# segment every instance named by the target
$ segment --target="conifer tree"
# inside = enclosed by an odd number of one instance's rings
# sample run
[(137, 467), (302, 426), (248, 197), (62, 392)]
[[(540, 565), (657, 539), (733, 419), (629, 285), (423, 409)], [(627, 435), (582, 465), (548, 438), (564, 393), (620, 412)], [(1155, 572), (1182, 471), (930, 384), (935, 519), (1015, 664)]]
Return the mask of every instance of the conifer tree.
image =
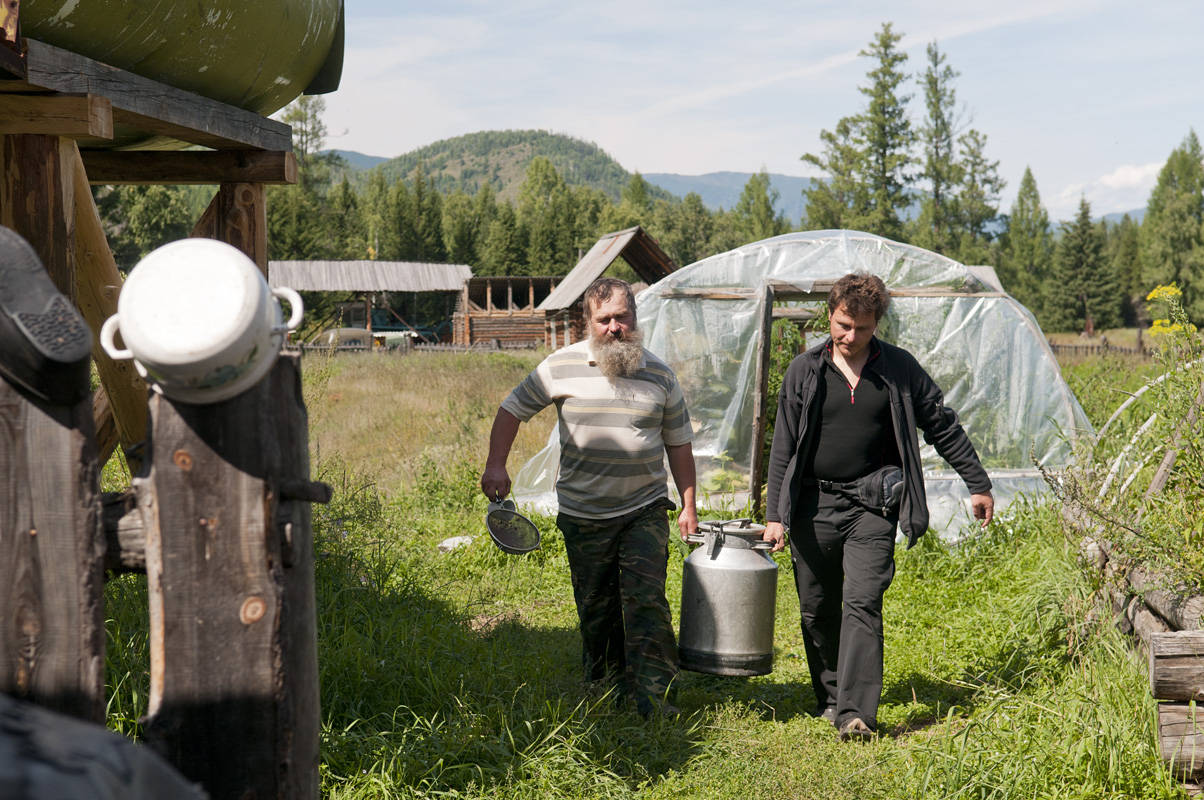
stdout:
[(803, 229), (810, 230), (858, 229), (868, 216), (869, 200), (867, 186), (862, 181), (864, 155), (858, 145), (859, 122), (856, 118), (848, 117), (840, 119), (833, 131), (822, 130), (819, 136), (825, 145), (821, 155), (805, 154), (800, 159), (827, 174), (826, 179), (814, 181), (811, 187), (802, 191), (806, 203)]
[(1006, 184), (998, 172), (999, 161), (988, 161), (985, 155), (986, 136), (971, 128), (957, 140), (962, 153), (961, 166), (962, 178), (958, 196), (958, 211), (962, 233), (958, 254), (958, 259), (967, 264), (980, 264), (987, 262), (987, 246), (993, 237), (988, 226), (998, 218), (998, 198)]
[(520, 229), (514, 208), (508, 203), (499, 203), (497, 208), (495, 217), (489, 227), (482, 256), (482, 271), (477, 274), (500, 276), (507, 276), (527, 274), (525, 258), (527, 248)]
[(896, 47), (903, 37), (893, 32), (891, 22), (885, 24), (867, 49), (860, 51), (859, 55), (874, 60), (877, 64), (868, 74), (870, 84), (858, 89), (869, 100), (859, 119), (858, 132), (863, 155), (862, 178), (867, 187), (869, 202), (865, 230), (896, 240), (903, 239), (902, 214), (911, 202), (907, 189), (914, 179), (909, 169), (915, 162), (911, 151), (916, 137), (911, 129), (907, 106), (911, 96), (898, 92), (907, 75), (900, 70), (907, 60), (907, 54)]
[(1030, 168), (1027, 166), (1009, 215), (1003, 258), (999, 272), (999, 276), (1006, 290), (1036, 315), (1043, 326), (1048, 325), (1043, 310), (1042, 296), (1052, 269), (1054, 246), (1048, 213), (1042, 204), (1037, 185)]
[(1138, 324), (1137, 312), (1146, 293), (1142, 291), (1141, 265), (1139, 249), (1139, 225), (1126, 213), (1119, 224), (1109, 232), (1108, 245), (1108, 255), (1117, 278), (1121, 295), (1122, 313), (1125, 326), (1134, 326)]
[(773, 188), (767, 169), (763, 166), (761, 171), (751, 176), (743, 189), (740, 197), (733, 210), (739, 227), (747, 242), (758, 241), (785, 233), (789, 230), (790, 226), (783, 214), (775, 212), (774, 208), (780, 197), (778, 190)]
[(1104, 257), (1102, 236), (1099, 227), (1091, 222), (1090, 204), (1082, 197), (1076, 218), (1067, 228), (1058, 246), (1053, 279), (1047, 287), (1046, 310), (1050, 329), (1056, 331), (1086, 330), (1088, 317), (1096, 331), (1118, 326), (1120, 319), (1119, 289), (1111, 263)]
[(956, 107), (956, 91), (952, 83), (960, 73), (947, 64), (946, 58), (934, 40), (927, 48), (928, 66), (922, 78), (927, 116), (918, 133), (924, 155), (922, 177), (928, 184), (912, 239), (913, 243), (938, 253), (953, 255), (960, 243), (960, 219), (956, 193), (962, 183), (964, 170), (957, 157), (956, 143), (960, 125), (960, 115)]
[(538, 155), (530, 163), (518, 198), (517, 221), (527, 241), (526, 266), (532, 275), (563, 275), (576, 264), (573, 230), (574, 211), (572, 207), (572, 197), (561, 175), (547, 158)]
[(1178, 148), (1173, 151), (1160, 173), (1147, 205), (1147, 213), (1141, 225), (1139, 240), (1144, 279), (1147, 287), (1175, 283), (1181, 291), (1184, 308), (1191, 320), (1198, 324), (1204, 323), (1204, 152), (1193, 128)]

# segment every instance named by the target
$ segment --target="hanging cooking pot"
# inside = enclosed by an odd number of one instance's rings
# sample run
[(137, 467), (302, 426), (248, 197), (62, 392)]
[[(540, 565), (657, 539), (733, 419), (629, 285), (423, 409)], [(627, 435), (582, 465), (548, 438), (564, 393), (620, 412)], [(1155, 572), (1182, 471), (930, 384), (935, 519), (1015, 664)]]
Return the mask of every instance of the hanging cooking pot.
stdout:
[(776, 591), (778, 566), (765, 552), (773, 545), (761, 539), (765, 528), (746, 519), (704, 521), (699, 524), (699, 532), (688, 537), (689, 542), (702, 544), (684, 562), (678, 651), (681, 668), (693, 671), (726, 676), (748, 676), (768, 674), (772, 671)]

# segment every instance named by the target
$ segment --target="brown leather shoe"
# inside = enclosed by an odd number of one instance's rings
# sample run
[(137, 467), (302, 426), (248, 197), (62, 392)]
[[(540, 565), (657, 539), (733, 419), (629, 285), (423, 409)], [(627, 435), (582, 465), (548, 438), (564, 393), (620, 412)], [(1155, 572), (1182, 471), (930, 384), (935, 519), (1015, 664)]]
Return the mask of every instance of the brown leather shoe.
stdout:
[(841, 741), (857, 740), (866, 741), (873, 738), (875, 734), (861, 718), (855, 717), (845, 722), (839, 729), (839, 736)]

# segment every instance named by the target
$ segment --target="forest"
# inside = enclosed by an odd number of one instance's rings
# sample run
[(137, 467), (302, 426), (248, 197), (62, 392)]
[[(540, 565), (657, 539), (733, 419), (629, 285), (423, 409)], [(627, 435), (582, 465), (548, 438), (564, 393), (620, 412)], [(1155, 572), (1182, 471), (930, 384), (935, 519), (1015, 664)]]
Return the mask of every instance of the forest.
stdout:
[[(957, 72), (935, 41), (926, 46), (926, 62), (914, 73), (907, 72), (909, 56), (898, 47), (903, 35), (887, 22), (860, 53), (867, 65), (860, 113), (840, 119), (822, 132), (820, 153), (802, 153), (800, 160), (825, 176), (803, 193), (807, 206), (800, 230), (853, 229), (924, 247), (964, 263), (994, 266), (1006, 289), (1033, 312), (1046, 332), (1075, 332), (1150, 325), (1144, 298), (1155, 286), (1176, 284), (1190, 320), (1204, 323), (1204, 152), (1193, 129), (1168, 156), (1141, 220), (1095, 221), (1085, 196), (1073, 220), (1053, 222), (1042, 202), (1035, 176), (1027, 167), (1010, 209), (999, 207), (1005, 183), (988, 149), (988, 136), (971, 125), (972, 116), (957, 96)], [(765, 169), (751, 177), (733, 208), (710, 210), (694, 192), (680, 199), (621, 167), (595, 144), (541, 131), (489, 132), (438, 142), (360, 173), (325, 148), (324, 100), (303, 96), (282, 113), (292, 127), (299, 183), (269, 188), (269, 243), (271, 259), (378, 259), (469, 264), (476, 275), (564, 275), (601, 234), (639, 224), (681, 265), (792, 230), (789, 221), (774, 209), (778, 198)], [(213, 191), (204, 187), (100, 187), (96, 194), (119, 262), (126, 270), (155, 246), (186, 235)]]

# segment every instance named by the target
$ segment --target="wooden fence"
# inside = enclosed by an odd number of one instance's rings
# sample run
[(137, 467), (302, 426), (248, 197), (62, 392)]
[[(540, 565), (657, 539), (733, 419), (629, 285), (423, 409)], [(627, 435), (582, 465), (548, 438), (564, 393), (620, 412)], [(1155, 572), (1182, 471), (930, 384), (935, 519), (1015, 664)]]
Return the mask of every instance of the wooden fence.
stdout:
[(1101, 356), (1107, 354), (1118, 354), (1148, 359), (1152, 358), (1152, 352), (1144, 348), (1135, 348), (1117, 347), (1109, 345), (1093, 344), (1055, 344), (1049, 341), (1049, 345), (1056, 357), (1075, 357), (1080, 358)]
[(310, 503), (329, 501), (330, 487), (309, 481), (307, 427), (297, 356), (284, 354), (267, 379), (232, 400), (210, 405), (187, 405), (152, 394), (142, 469), (128, 492), (102, 497), (91, 399), (63, 409), (33, 401), (0, 379), (0, 691), (97, 723), (105, 721), (103, 584), (107, 573), (146, 572), (148, 586), (150, 691), (143, 739), (189, 779), (201, 783), (212, 798), (317, 798), (319, 749), (319, 706)]

